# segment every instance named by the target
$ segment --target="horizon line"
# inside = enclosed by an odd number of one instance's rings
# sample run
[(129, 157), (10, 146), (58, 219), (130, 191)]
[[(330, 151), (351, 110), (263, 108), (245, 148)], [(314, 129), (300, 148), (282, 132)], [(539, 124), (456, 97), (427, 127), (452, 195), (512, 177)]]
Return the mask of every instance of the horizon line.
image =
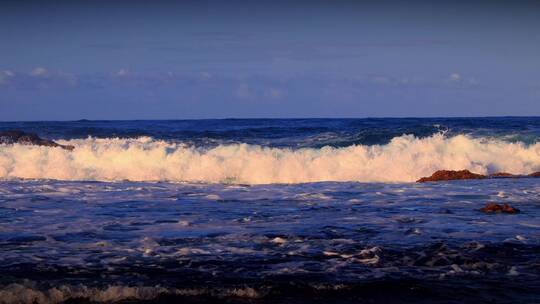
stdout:
[(376, 116), (354, 117), (285, 117), (281, 118), (275, 117), (235, 117), (213, 118), (154, 118), (132, 119), (83, 119), (47, 120), (0, 120), (0, 123), (34, 122), (92, 122), (137, 121), (187, 121), (210, 120), (324, 120), (341, 120), (370, 119), (458, 119), (481, 118), (540, 118), (540, 115), (534, 115), (530, 116), (522, 115), (504, 115), (502, 116)]

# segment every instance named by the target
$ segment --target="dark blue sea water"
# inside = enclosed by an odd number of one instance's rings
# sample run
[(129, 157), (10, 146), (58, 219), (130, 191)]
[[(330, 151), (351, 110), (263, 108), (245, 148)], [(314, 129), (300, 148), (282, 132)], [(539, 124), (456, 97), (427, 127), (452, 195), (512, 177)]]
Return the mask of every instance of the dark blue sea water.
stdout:
[(16, 129), (36, 133), (47, 138), (60, 139), (72, 139), (92, 137), (101, 138), (132, 138), (147, 136), (158, 139), (204, 145), (210, 144), (237, 143), (254, 144), (275, 147), (310, 147), (319, 148), (324, 146), (343, 147), (353, 145), (363, 145), (386, 144), (393, 138), (407, 133), (421, 138), (444, 132), (449, 136), (466, 134), (477, 137), (505, 137), (509, 140), (530, 143), (538, 141), (540, 134), (540, 117), (501, 117), (497, 118), (380, 118), (354, 119), (224, 119), (202, 120), (106, 121), (86, 121), (88, 120), (53, 122), (0, 122), (0, 130)]
[[(337, 119), (134, 121), (1, 122), (0, 131), (16, 129), (36, 133), (43, 137), (76, 147), (73, 151), (42, 146), (0, 145), (0, 303), (125, 302), (312, 303), (536, 303), (540, 295), (540, 178), (507, 178), (415, 184), (416, 179), (442, 169), (465, 169), (484, 174), (503, 172), (526, 175), (540, 170), (540, 118), (508, 118), (368, 119)], [(486, 214), (479, 211), (487, 202), (508, 203), (522, 211), (517, 214)]]

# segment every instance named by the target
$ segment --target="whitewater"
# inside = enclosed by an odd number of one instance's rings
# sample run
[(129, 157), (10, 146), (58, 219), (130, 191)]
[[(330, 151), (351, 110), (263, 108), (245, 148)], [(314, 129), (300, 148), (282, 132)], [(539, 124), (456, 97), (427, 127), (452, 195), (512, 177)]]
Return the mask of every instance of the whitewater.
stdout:
[[(71, 303), (151, 303), (321, 303), (463, 303), (463, 298), (476, 303), (534, 303), (540, 293), (540, 224), (540, 178), (494, 178), (426, 183), (414, 182), (440, 169), (467, 170), (482, 174), (504, 172), (523, 175), (540, 171), (540, 117), (504, 117), (490, 118), (271, 119), (180, 120), (162, 121), (126, 121), (0, 122), (0, 131), (19, 130), (75, 148), (71, 151), (54, 147), (13, 144), (0, 144), (0, 304)], [(486, 214), (480, 210), (488, 203), (508, 204), (521, 212)]]
[(160, 181), (251, 184), (297, 183), (332, 181), (383, 182), (413, 182), (440, 169), (459, 170), (464, 169), (483, 174), (502, 172), (525, 174), (540, 171), (540, 143), (528, 144), (521, 142), (510, 142), (492, 138), (476, 138), (466, 135), (447, 136), (441, 132), (421, 139), (412, 135), (404, 135), (392, 138), (389, 143), (382, 145), (353, 145), (345, 147), (299, 148), (279, 148), (250, 144), (221, 144), (214, 147), (200, 147), (148, 137), (128, 138), (95, 138), (59, 140), (59, 143), (76, 146), (73, 152), (57, 148), (21, 145), (0, 145), (0, 179), (45, 179), (101, 181)]

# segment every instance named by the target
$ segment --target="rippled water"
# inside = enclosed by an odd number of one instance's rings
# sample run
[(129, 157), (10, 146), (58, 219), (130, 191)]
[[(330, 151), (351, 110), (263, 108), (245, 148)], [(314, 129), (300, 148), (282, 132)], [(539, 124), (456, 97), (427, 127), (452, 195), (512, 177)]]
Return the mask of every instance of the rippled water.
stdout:
[[(209, 297), (213, 299), (247, 298), (265, 301), (309, 299), (313, 295), (352, 301), (358, 297), (396, 301), (400, 299), (421, 300), (461, 301), (463, 296), (484, 300), (528, 301), (538, 295), (540, 278), (540, 203), (540, 184), (534, 179), (500, 179), (496, 180), (421, 184), (318, 183), (291, 185), (222, 185), (118, 182), (11, 181), (2, 183), (0, 201), (0, 266), (2, 287), (0, 297), (7, 302), (11, 293), (39, 294), (43, 302), (56, 300), (51, 288), (60, 288), (63, 299), (79, 294), (94, 300), (119, 299), (132, 296), (140, 299), (171, 296), (192, 298)], [(522, 211), (516, 215), (486, 215), (477, 210), (487, 202), (509, 202)], [(394, 290), (396, 297), (385, 294), (385, 289)], [(370, 290), (369, 286), (377, 286), (383, 290)], [(459, 287), (460, 293), (449, 292)]]
[[(73, 152), (57, 148), (0, 144), (0, 303), (123, 302), (248, 303), (536, 303), (540, 296), (540, 178), (509, 178), (417, 184), (413, 181), (441, 169), (468, 169), (478, 173), (506, 172), (524, 174), (540, 171), (540, 118), (442, 118), (438, 119), (369, 119), (261, 120), (24, 122), (0, 123), (0, 130), (19, 129), (75, 146)], [(522, 211), (517, 214), (486, 214), (479, 211), (487, 202), (508, 203)]]
[(36, 133), (46, 138), (59, 139), (78, 139), (90, 136), (100, 138), (126, 138), (149, 137), (159, 140), (180, 142), (198, 146), (209, 146), (221, 144), (242, 143), (274, 147), (300, 147), (319, 148), (325, 146), (342, 147), (358, 144), (364, 145), (387, 144), (392, 138), (407, 134), (422, 138), (431, 136), (444, 131), (448, 136), (469, 135), (476, 137), (488, 137), (503, 138), (510, 141), (520, 141), (531, 144), (538, 141), (540, 137), (540, 117), (472, 117), (470, 118), (378, 118), (356, 119), (243, 119), (124, 121), (82, 121), (44, 122), (0, 122), (0, 131), (16, 129)]

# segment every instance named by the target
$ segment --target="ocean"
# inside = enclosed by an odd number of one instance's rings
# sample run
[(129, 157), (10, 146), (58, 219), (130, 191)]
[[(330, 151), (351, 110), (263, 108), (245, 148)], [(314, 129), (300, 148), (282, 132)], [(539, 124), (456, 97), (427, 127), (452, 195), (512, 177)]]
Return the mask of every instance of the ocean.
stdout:
[[(540, 178), (497, 178), (425, 183), (414, 182), (441, 169), (470, 171), (481, 174), (503, 172), (526, 175), (540, 170), (540, 117), (505, 117), (495, 118), (260, 119), (31, 122), (0, 122), (0, 130), (23, 130), (76, 148), (72, 151), (50, 146), (0, 145), (0, 303), (90, 303), (101, 302), (148, 303), (153, 302), (220, 303), (538, 303), (540, 296)], [(522, 212), (515, 214), (486, 214), (478, 210), (489, 202), (508, 203)]]

